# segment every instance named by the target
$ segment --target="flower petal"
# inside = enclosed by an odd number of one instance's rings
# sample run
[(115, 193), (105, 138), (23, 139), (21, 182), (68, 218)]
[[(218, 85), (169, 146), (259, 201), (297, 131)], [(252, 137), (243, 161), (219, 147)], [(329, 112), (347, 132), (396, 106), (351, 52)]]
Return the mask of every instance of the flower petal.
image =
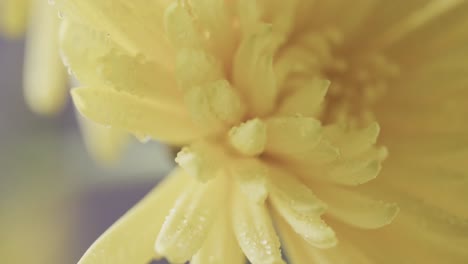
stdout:
[[(284, 174), (271, 177), (279, 184), (281, 183), (281, 187), (274, 184), (269, 197), (272, 204), (280, 216), (293, 228), (295, 232), (302, 236), (308, 243), (319, 248), (329, 248), (334, 246), (338, 243), (334, 232), (320, 217), (326, 206), (314, 196), (310, 190), (306, 187), (298, 182), (291, 179), (286, 180), (286, 177), (292, 177)], [(281, 182), (280, 179), (274, 177), (282, 177)]]
[(229, 140), (232, 146), (241, 153), (248, 156), (253, 156), (261, 154), (264, 150), (266, 142), (266, 124), (262, 120), (258, 119), (252, 119), (236, 127), (233, 127), (229, 132)]
[(154, 240), (157, 236), (164, 221), (165, 216), (184, 187), (190, 181), (190, 177), (186, 175), (180, 170), (175, 170), (165, 181), (161, 183), (148, 195), (132, 209), (128, 212), (102, 235), (88, 250), (78, 263), (81, 264), (93, 264), (112, 263), (117, 264), (140, 263), (146, 263), (156, 256), (152, 245)]
[(110, 127), (106, 127), (100, 124), (95, 123), (81, 115), (77, 114), (77, 118), (79, 122), (81, 131), (88, 151), (95, 160), (102, 164), (107, 165), (116, 163), (122, 153), (128, 142), (129, 136), (127, 133), (118, 129)]
[(245, 107), (240, 97), (232, 88), (227, 80), (219, 80), (192, 88), (185, 95), (185, 100), (194, 121), (200, 123), (200, 125), (218, 128), (222, 126), (235, 124), (241, 120), (245, 113)]
[(27, 21), (29, 13), (30, 0), (5, 0), (0, 3), (0, 31), (4, 32), (8, 35), (14, 37), (23, 34), (25, 30), (27, 25)]
[[(245, 257), (240, 248), (233, 233), (230, 215), (230, 206), (225, 206), (221, 211), (214, 223), (207, 238), (198, 252), (193, 257), (190, 263), (195, 264), (245, 264)], [(227, 202), (227, 198), (225, 202)]]
[[(294, 87), (288, 87), (288, 90), (279, 106), (278, 114), (283, 115), (295, 116), (300, 115), (306, 117), (311, 117), (315, 116), (318, 112), (321, 106), (322, 101), (325, 97), (327, 91), (331, 81), (325, 80), (320, 80), (314, 79), (312, 80), (307, 80), (302, 82), (298, 81), (294, 85)], [(292, 85), (289, 82), (287, 85), (288, 86)]]
[(335, 247), (327, 249), (319, 249), (309, 244), (290, 227), (280, 216), (275, 218), (278, 227), (281, 232), (281, 237), (286, 250), (286, 254), (291, 261), (296, 264), (309, 263), (332, 264), (352, 264), (356, 263), (363, 264), (367, 264), (376, 263), (367, 257), (362, 250), (353, 245), (352, 238), (344, 237), (340, 238), (340, 242)]
[(196, 182), (188, 188), (185, 192), (176, 202), (175, 206), (166, 219), (157, 238), (155, 247), (157, 252), (166, 257), (169, 261), (177, 263), (182, 263), (189, 260), (202, 246), (209, 233), (211, 226), (218, 215), (218, 212), (225, 199), (226, 187), (225, 177), (219, 177), (207, 183), (202, 183)]
[(234, 232), (238, 242), (244, 253), (252, 264), (282, 264), (286, 263), (281, 259), (280, 243), (275, 231), (271, 218), (264, 204), (253, 203), (244, 198), (245, 194), (236, 187), (234, 187), (235, 191), (233, 199), (233, 206), (232, 210)]
[[(94, 121), (105, 125), (109, 125), (129, 131), (137, 135), (147, 135), (157, 140), (161, 140), (176, 144), (184, 143), (200, 136), (201, 130), (194, 127), (186, 115), (186, 113), (181, 113), (179, 109), (174, 109), (170, 106), (164, 104), (107, 88), (83, 87), (85, 88), (76, 88), (72, 90), (72, 95), (76, 106), (81, 113)], [(193, 133), (186, 134), (187, 129)]]
[(317, 191), (318, 195), (329, 205), (328, 213), (332, 216), (348, 224), (359, 228), (368, 229), (377, 229), (389, 224), (393, 221), (399, 212), (399, 206), (395, 203), (389, 203), (378, 200), (375, 200), (363, 194), (340, 187), (336, 187), (331, 185), (327, 185)]
[(275, 104), (278, 90), (275, 81), (274, 70), (273, 72), (274, 39), (271, 26), (262, 25), (254, 32), (246, 36), (241, 42), (234, 59), (233, 79), (234, 85), (245, 97), (253, 116), (261, 116), (267, 114), (272, 111)]
[(269, 176), (269, 168), (264, 164), (255, 158), (250, 159), (239, 159), (232, 162), (229, 166), (229, 170), (231, 174), (236, 180), (239, 185), (239, 189), (251, 200), (248, 202), (253, 202), (263, 204), (268, 195), (267, 179)]
[(227, 158), (222, 147), (218, 146), (218, 144), (203, 141), (199, 141), (192, 144), (188, 147), (184, 147), (177, 155), (175, 161), (190, 175), (203, 182), (207, 181), (218, 176), (218, 175), (224, 168)]
[(85, 25), (91, 25), (99, 31), (105, 32), (109, 39), (114, 41), (126, 49), (131, 55), (142, 54), (155, 61), (164, 68), (168, 68), (173, 60), (171, 58), (171, 51), (168, 47), (167, 42), (161, 40), (163, 36), (163, 14), (164, 10), (167, 5), (167, 1), (156, 1), (136, 0), (132, 1), (114, 0), (103, 0), (99, 1), (87, 0), (55, 0), (55, 4), (64, 16)]
[(170, 78), (170, 72), (153, 62), (148, 60), (141, 56), (134, 56), (129, 54), (116, 44), (109, 41), (103, 33), (79, 24), (68, 19), (64, 19), (61, 25), (60, 36), (60, 44), (65, 64), (72, 69), (74, 74), (80, 82), (95, 86), (100, 86), (104, 84), (120, 91), (125, 91), (134, 95), (150, 98), (156, 100), (163, 101), (168, 104), (174, 104), (174, 106), (183, 107), (183, 103), (181, 96), (174, 78)]
[(27, 102), (31, 109), (38, 113), (48, 115), (55, 114), (64, 108), (67, 98), (67, 74), (59, 55), (57, 34), (58, 36), (59, 20), (56, 10), (45, 3), (37, 1), (33, 1), (31, 12), (28, 36), (26, 40), (26, 44), (24, 68), (24, 92)]
[(267, 142), (265, 150), (268, 154), (282, 158), (288, 161), (305, 161), (310, 162), (311, 160), (316, 161), (321, 156), (320, 149), (316, 149), (322, 137), (320, 122), (316, 119), (303, 117), (277, 117), (267, 120)]

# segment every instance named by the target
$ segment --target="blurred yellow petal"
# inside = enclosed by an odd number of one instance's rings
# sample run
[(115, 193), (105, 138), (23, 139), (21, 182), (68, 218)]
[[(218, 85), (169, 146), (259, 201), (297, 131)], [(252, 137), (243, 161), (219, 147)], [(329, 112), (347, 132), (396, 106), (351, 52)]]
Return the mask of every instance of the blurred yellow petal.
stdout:
[(278, 90), (275, 81), (273, 68), (274, 40), (272, 34), (272, 30), (271, 26), (263, 25), (243, 40), (236, 53), (234, 60), (233, 71), (234, 85), (245, 97), (248, 103), (250, 110), (253, 115), (265, 115), (272, 111), (274, 106)]
[(24, 33), (26, 29), (28, 23), (27, 19), (29, 14), (30, 0), (3, 0), (0, 4), (0, 32), (4, 32), (7, 36), (16, 37)]
[(129, 135), (123, 131), (112, 127), (106, 127), (100, 124), (94, 122), (80, 115), (77, 115), (83, 137), (88, 151), (95, 160), (104, 165), (112, 165), (116, 163), (120, 157), (129, 140)]
[(38, 113), (47, 115), (54, 114), (62, 110), (67, 100), (67, 74), (59, 56), (58, 43), (58, 36), (59, 20), (57, 10), (42, 2), (38, 1), (33, 1), (31, 8), (30, 25), (28, 29), (28, 36), (26, 44), (24, 67), (24, 90), (26, 101), (33, 111)]
[(88, 250), (78, 263), (81, 264), (98, 264), (105, 263), (126, 264), (135, 262), (140, 263), (145, 263), (150, 261), (157, 256), (153, 248), (153, 242), (163, 224), (165, 216), (184, 187), (188, 185), (190, 178), (180, 170), (176, 170), (162, 183), (149, 194), (136, 206), (128, 212), (102, 235)]

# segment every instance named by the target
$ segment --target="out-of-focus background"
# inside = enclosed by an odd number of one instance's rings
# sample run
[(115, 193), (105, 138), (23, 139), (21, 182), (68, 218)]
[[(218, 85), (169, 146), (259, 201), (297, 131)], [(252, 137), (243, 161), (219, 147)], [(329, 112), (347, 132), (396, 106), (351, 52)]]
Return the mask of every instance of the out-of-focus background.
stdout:
[(8, 40), (0, 37), (0, 263), (11, 264), (23, 263), (56, 264), (76, 263), (79, 258), (95, 239), (111, 224), (150, 190), (172, 167), (172, 155), (167, 148), (154, 142), (143, 144), (135, 142), (124, 153), (120, 162), (114, 167), (99, 166), (86, 152), (75, 117), (73, 106), (68, 101), (67, 109), (56, 117), (48, 118), (35, 115), (25, 105), (22, 93), (22, 76), (24, 39)]

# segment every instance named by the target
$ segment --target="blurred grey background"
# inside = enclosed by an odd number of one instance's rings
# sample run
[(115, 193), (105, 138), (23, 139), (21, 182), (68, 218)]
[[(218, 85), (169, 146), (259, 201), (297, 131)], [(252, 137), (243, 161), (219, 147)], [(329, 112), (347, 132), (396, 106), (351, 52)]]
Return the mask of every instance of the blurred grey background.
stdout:
[(81, 138), (72, 105), (68, 102), (67, 109), (61, 114), (53, 118), (39, 117), (28, 110), (23, 100), (21, 81), (24, 42), (20, 40), (6, 40), (0, 38), (0, 223), (0, 249), (1, 263), (12, 264), (19, 263), (60, 264), (77, 262), (79, 258), (90, 245), (103, 231), (150, 190), (173, 166), (171, 155), (167, 148), (154, 142), (143, 144), (131, 144), (116, 167), (103, 167), (98, 165), (87, 154)]

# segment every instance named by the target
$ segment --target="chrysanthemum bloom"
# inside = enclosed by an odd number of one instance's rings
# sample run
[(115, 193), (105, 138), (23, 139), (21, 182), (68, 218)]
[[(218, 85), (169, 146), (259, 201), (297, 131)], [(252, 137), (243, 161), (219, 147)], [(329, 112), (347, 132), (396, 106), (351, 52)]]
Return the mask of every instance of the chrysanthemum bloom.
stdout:
[[(46, 0), (0, 0), (0, 33), (8, 37), (13, 38), (21, 36), (27, 31), (23, 79), (24, 96), (28, 105), (34, 112), (43, 115), (55, 115), (64, 108), (68, 95), (67, 83), (68, 75), (60, 57), (58, 45), (58, 34), (60, 15), (55, 8), (51, 7)], [(105, 164), (117, 161), (127, 141), (127, 134), (115, 128), (108, 128), (85, 119), (80, 119), (80, 124), (86, 145), (91, 155), (99, 162)]]
[(467, 113), (468, 57), (468, 3), (464, 1), (363, 1), (199, 0), (185, 1), (57, 0), (56, 4), (65, 16), (61, 33), (61, 44), (66, 60), (84, 86), (73, 90), (74, 103), (84, 115), (97, 122), (170, 144), (185, 145), (175, 160), (180, 166), (138, 205), (115, 224), (89, 250), (79, 263), (146, 263), (153, 258), (164, 257), (173, 263), (245, 263), (245, 256), (253, 263), (283, 263), (280, 243), (291, 263), (464, 263), (468, 262), (467, 187), (467, 123), (462, 120)]

